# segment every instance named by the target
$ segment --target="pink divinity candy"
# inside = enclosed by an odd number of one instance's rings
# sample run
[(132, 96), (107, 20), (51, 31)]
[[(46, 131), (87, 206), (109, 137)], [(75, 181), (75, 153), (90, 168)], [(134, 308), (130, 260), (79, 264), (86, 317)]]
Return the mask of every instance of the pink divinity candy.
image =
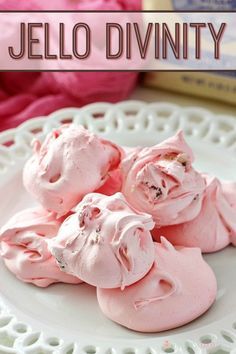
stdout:
[(27, 209), (14, 215), (0, 231), (0, 245), (1, 255), (8, 269), (15, 274), (17, 278), (24, 282), (31, 283), (40, 287), (46, 287), (51, 284), (60, 282), (76, 284), (82, 282), (77, 278), (62, 272), (48, 249), (47, 241), (56, 235), (60, 226), (60, 222), (56, 219), (55, 214), (46, 211), (41, 208), (33, 208), (31, 209)]
[(28, 161), (25, 166), (23, 174), (23, 179), (25, 187), (31, 194), (44, 208), (57, 213), (58, 217), (65, 215), (88, 193), (93, 192), (103, 186), (109, 178), (109, 174), (115, 171), (119, 166), (123, 152), (119, 147), (109, 141), (103, 139), (89, 132), (81, 126), (66, 124), (51, 133), (49, 133), (42, 145), (38, 140), (34, 141), (34, 154)]
[(140, 211), (150, 214), (153, 218), (157, 227), (173, 225), (192, 220), (198, 215), (201, 209), (203, 194), (205, 187), (205, 179), (192, 167), (193, 155), (191, 150), (184, 140), (182, 132), (153, 147), (141, 148), (128, 155), (122, 162), (121, 168), (123, 177), (122, 191), (128, 202), (135, 208)]
[(216, 280), (213, 271), (203, 259), (199, 248), (188, 248), (180, 247), (175, 249), (166, 239), (162, 238), (160, 243), (154, 243), (155, 247), (155, 262), (149, 273), (141, 280), (123, 290), (119, 289), (97, 289), (97, 296), (100, 307), (103, 313), (110, 319), (132, 330), (143, 332), (158, 332), (175, 328), (188, 323), (203, 314), (213, 303), (215, 299), (217, 290)]
[(89, 284), (105, 288), (124, 288), (129, 285), (134, 283), (144, 277), (150, 269), (154, 261), (154, 244), (151, 237), (150, 230), (154, 227), (154, 223), (150, 215), (138, 212), (129, 205), (121, 193), (117, 193), (110, 197), (95, 193), (90, 193), (75, 208), (76, 212), (65, 220), (60, 228), (58, 235), (50, 241), (50, 250), (57, 260), (63, 271), (78, 277)]
[(227, 246), (231, 243), (236, 246), (236, 183), (225, 182), (221, 182), (216, 178), (205, 175), (206, 183), (206, 188), (204, 192), (204, 196), (201, 209), (198, 215), (191, 221), (177, 225), (168, 226), (153, 230), (153, 237), (158, 241), (161, 236), (165, 236), (173, 245), (180, 245), (188, 247), (199, 247), (202, 251), (207, 253), (219, 251)]

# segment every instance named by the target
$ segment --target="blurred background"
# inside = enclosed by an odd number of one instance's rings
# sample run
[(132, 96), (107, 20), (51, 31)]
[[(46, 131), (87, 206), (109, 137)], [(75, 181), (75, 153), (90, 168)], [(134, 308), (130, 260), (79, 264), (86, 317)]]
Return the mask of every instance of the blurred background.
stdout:
[[(58, 109), (71, 106), (80, 107), (89, 103), (101, 101), (116, 102), (128, 99), (136, 99), (149, 102), (166, 101), (186, 106), (200, 106), (211, 110), (216, 113), (235, 114), (236, 92), (236, 77), (234, 72), (229, 73), (225, 72), (208, 73), (204, 72), (155, 72), (147, 73), (125, 72), (30, 72), (0, 72), (0, 131), (14, 127), (26, 120), (36, 116), (47, 115)], [(37, 0), (29, 0), (25, 2), (17, 0), (0, 0), (0, 10), (124, 10), (189, 10), (236, 10), (236, 3), (232, 0), (219, 1), (191, 0), (143, 0), (51, 0), (47, 3)]]

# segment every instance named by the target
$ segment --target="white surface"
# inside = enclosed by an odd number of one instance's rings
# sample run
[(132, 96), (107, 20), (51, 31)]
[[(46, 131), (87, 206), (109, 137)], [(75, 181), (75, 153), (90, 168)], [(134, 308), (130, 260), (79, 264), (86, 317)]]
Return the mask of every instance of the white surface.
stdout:
[[(223, 251), (205, 257), (215, 271), (218, 282), (218, 296), (215, 304), (205, 315), (188, 325), (165, 333), (147, 335), (133, 332), (111, 322), (102, 315), (96, 302), (95, 289), (86, 285), (71, 286), (62, 284), (54, 285), (46, 289), (41, 289), (22, 283), (9, 273), (1, 262), (0, 267), (0, 293), (2, 312), (0, 316), (0, 353), (61, 354), (90, 353), (123, 354), (188, 353), (199, 353), (216, 352), (219, 348), (226, 350), (232, 354), (236, 352), (236, 281), (235, 277), (236, 261), (236, 248), (229, 247)], [(37, 118), (27, 122), (17, 129), (0, 134), (0, 224), (4, 223), (13, 213), (34, 203), (22, 188), (21, 173), (23, 164), (30, 152), (29, 144), (35, 133), (41, 138), (54, 127), (69, 119), (88, 128), (97, 133), (118, 143), (129, 146), (138, 145), (152, 145), (171, 135), (178, 129), (183, 129), (187, 139), (196, 154), (196, 166), (203, 171), (210, 172), (221, 178), (232, 179), (236, 177), (236, 119), (225, 116), (212, 116), (209, 112), (199, 108), (183, 108), (165, 103), (148, 105), (141, 102), (129, 101), (117, 105), (103, 104), (94, 104), (81, 109), (67, 109), (56, 112), (47, 119)], [(10, 140), (13, 144), (8, 147), (2, 145)], [(94, 119), (94, 115), (102, 117)]]

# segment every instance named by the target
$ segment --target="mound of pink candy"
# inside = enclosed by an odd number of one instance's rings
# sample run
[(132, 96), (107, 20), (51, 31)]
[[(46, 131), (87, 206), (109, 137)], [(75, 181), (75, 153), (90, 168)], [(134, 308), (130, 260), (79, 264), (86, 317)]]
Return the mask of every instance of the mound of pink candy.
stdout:
[(202, 257), (202, 252), (213, 252), (221, 250), (230, 244), (236, 245), (236, 184), (232, 182), (222, 182), (213, 176), (209, 176), (196, 171), (193, 166), (194, 157), (181, 132), (156, 146), (131, 149), (125, 149), (92, 133), (80, 126), (64, 125), (48, 134), (44, 142), (33, 141), (33, 155), (26, 163), (23, 174), (24, 187), (38, 203), (38, 207), (24, 210), (13, 216), (0, 231), (1, 255), (7, 267), (20, 280), (42, 287), (59, 282), (77, 284), (85, 282), (97, 288), (98, 303), (103, 313), (111, 320), (130, 329), (143, 332), (159, 332), (183, 325), (202, 315), (214, 303), (217, 290), (216, 278), (212, 270)]

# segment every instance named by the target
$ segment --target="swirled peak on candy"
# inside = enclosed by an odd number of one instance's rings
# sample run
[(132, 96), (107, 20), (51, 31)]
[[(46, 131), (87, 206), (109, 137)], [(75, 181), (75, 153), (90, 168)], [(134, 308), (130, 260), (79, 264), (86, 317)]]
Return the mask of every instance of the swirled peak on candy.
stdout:
[(152, 218), (148, 215), (137, 211), (131, 207), (129, 205), (121, 193), (117, 193), (112, 196), (106, 196), (95, 193), (90, 193), (76, 206), (76, 212), (65, 220), (60, 228), (58, 235), (50, 242), (50, 248), (58, 263), (63, 266), (63, 270), (78, 277), (91, 285), (107, 288), (125, 287), (141, 279), (150, 269), (154, 260), (154, 246), (150, 232), (154, 225)]
[(175, 245), (180, 245), (188, 247), (197, 247), (201, 248), (202, 252), (214, 252), (224, 248), (232, 242), (236, 246), (236, 183), (222, 183), (216, 178), (204, 175), (207, 186), (204, 192), (204, 196), (201, 210), (197, 217), (191, 221), (177, 225), (167, 226), (153, 231), (153, 237), (158, 241), (163, 234), (169, 241)]
[(155, 146), (140, 149), (135, 152), (124, 159), (121, 166), (123, 177), (123, 182), (122, 191), (129, 203), (138, 210), (151, 214), (156, 224), (156, 227), (177, 224), (191, 220), (197, 216), (200, 211), (205, 187), (205, 179), (192, 167), (193, 155), (191, 150), (184, 140), (182, 131), (174, 136)]
[(94, 191), (102, 186), (106, 182), (110, 172), (116, 170), (120, 163), (122, 153), (122, 149), (117, 147), (116, 145), (93, 134), (81, 126), (76, 126), (72, 124), (66, 124), (48, 134), (42, 145), (38, 140), (34, 141), (34, 154), (28, 161), (25, 166), (23, 174), (24, 184), (26, 188), (41, 204), (45, 208), (56, 213), (60, 216), (67, 214), (86, 194)]
[(141, 280), (121, 291), (120, 289), (97, 289), (97, 296), (100, 307), (103, 313), (110, 319), (132, 330), (144, 332), (157, 332), (172, 329), (183, 325), (193, 320), (203, 314), (213, 303), (215, 299), (217, 290), (216, 280), (213, 271), (203, 259), (199, 248), (174, 248), (166, 239), (162, 238), (160, 243), (155, 243), (155, 262), (149, 273)]
[(53, 213), (48, 212), (41, 208), (33, 208), (31, 209), (26, 209), (16, 214), (5, 224), (0, 231), (0, 242), (1, 254), (6, 265), (9, 270), (16, 275), (17, 278), (25, 282), (34, 284), (40, 287), (45, 287), (53, 283), (62, 282), (76, 284), (82, 282), (78, 279), (61, 271), (48, 249), (47, 241), (56, 235), (60, 226), (60, 222)]

